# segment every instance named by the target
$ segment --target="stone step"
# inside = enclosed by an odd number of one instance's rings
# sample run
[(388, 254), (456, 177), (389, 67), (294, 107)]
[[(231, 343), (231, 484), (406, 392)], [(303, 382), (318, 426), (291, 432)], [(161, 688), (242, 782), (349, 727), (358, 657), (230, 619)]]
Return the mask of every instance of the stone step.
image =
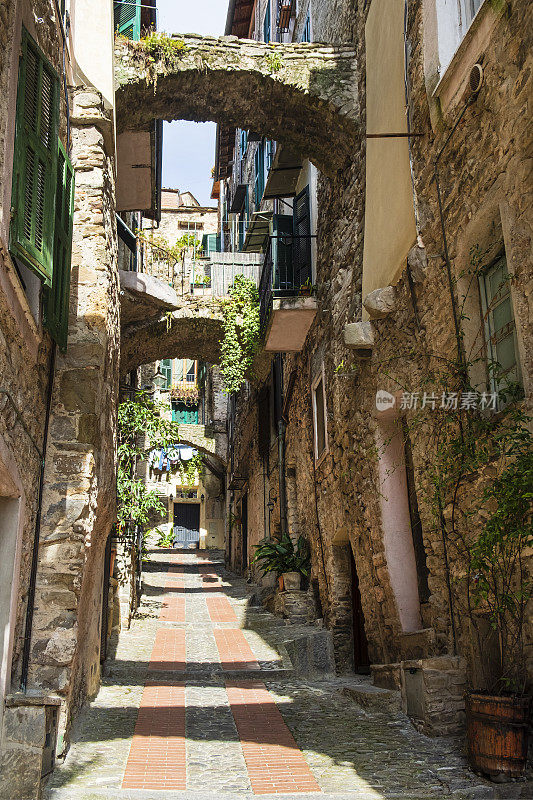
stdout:
[(359, 683), (353, 683), (344, 686), (339, 690), (341, 694), (351, 699), (365, 709), (389, 711), (390, 712), (397, 712), (401, 711), (401, 696), (399, 691), (380, 688), (375, 686), (369, 682), (363, 682)]

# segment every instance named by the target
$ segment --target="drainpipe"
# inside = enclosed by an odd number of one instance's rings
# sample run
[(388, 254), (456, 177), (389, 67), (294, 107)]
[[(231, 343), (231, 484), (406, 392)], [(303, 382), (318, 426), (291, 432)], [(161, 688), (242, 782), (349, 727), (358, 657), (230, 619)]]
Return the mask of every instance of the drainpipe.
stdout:
[(35, 603), (35, 596), (42, 509), (46, 455), (54, 378), (56, 351), (56, 344), (53, 340), (50, 353), (43, 436), (36, 516), (33, 543), (30, 577), (26, 610), (20, 687), (22, 692), (26, 693), (29, 667), (31, 638)]
[(278, 462), (279, 484), (280, 516), (280, 526), (282, 535), (288, 533), (287, 516), (286, 484), (285, 479), (285, 439), (286, 425), (283, 414), (282, 357), (277, 355), (273, 365), (274, 392), (275, 404), (274, 411), (277, 422), (278, 430)]

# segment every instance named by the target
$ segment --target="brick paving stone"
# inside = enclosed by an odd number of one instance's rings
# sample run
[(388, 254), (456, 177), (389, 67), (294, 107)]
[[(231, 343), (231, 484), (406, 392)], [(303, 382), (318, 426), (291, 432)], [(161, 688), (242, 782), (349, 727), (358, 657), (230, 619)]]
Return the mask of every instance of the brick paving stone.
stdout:
[(150, 670), (185, 670), (186, 655), (185, 630), (181, 628), (171, 629), (165, 628), (157, 631), (153, 650), (149, 666)]
[(243, 633), (240, 629), (215, 629), (213, 633), (219, 653), (221, 664), (224, 669), (260, 669), (259, 665), (254, 654)]
[(170, 622), (176, 624), (184, 625), (186, 620), (186, 613), (185, 596), (175, 596), (171, 595), (166, 597), (163, 601), (159, 618), (159, 622)]
[(237, 626), (238, 622), (237, 617), (230, 601), (224, 596), (218, 597), (210, 597), (206, 599), (206, 605), (211, 621), (216, 624), (223, 623), (231, 623)]
[(185, 684), (163, 685), (156, 683), (148, 683), (144, 689), (129, 755), (121, 788), (136, 789), (161, 789), (184, 790), (186, 786), (185, 710)]
[(320, 791), (320, 787), (314, 778), (292, 735), (264, 684), (259, 681), (245, 681), (241, 682), (228, 682), (226, 686), (231, 709), (234, 717), (249, 775), (252, 788), (256, 794)]

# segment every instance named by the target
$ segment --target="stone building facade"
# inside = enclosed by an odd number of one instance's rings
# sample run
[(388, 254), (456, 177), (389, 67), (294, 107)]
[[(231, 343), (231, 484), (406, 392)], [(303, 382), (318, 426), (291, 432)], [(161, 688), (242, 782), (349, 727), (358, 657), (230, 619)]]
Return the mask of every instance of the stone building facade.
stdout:
[[(433, 448), (427, 417), (416, 436), (398, 438), (398, 425), (417, 418), (412, 407), (402, 416), (397, 392), (423, 392), (433, 361), (449, 357), (457, 347), (454, 318), (461, 295), (467, 293), (464, 341), (475, 352), (484, 300), (464, 281), (474, 246), (495, 270), (504, 253), (511, 276), (506, 326), (519, 362), (525, 409), (531, 406), (531, 184), (526, 150), (531, 48), (531, 8), (524, 2), (445, 5), (429, 0), (355, 5), (347, 0), (302, 2), (281, 39), (323, 42), (288, 45), (183, 37), (186, 49), (173, 70), (145, 62), (141, 51), (120, 42), (113, 85), (113, 3), (71, 0), (69, 18), (57, 17), (57, 4), (43, 0), (0, 0), (1, 161), (0, 256), (0, 542), (2, 549), (0, 624), (6, 631), (0, 663), (1, 720), (0, 765), (5, 778), (0, 797), (37, 797), (42, 776), (52, 767), (54, 741), (64, 753), (74, 713), (100, 682), (105, 551), (115, 514), (115, 430), (121, 330), (127, 292), (119, 286), (115, 177), (122, 172), (115, 153), (115, 133), (129, 173), (131, 196), (121, 198), (120, 211), (147, 210), (154, 182), (134, 171), (152, 153), (153, 121), (158, 117), (215, 119), (235, 134), (236, 127), (258, 136), (239, 177), (219, 165), (220, 199), (233, 202), (238, 183), (249, 187), (249, 240), (261, 233), (261, 215), (295, 216), (294, 200), (309, 186), (306, 225), (282, 231), (282, 238), (309, 239), (306, 280), (292, 283), (293, 296), (275, 300), (265, 334), (272, 341), (252, 380), (231, 404), (226, 545), (229, 563), (237, 570), (250, 571), (254, 543), (282, 529), (308, 537), (312, 551), (311, 595), (318, 614), (332, 633), (338, 671), (371, 668), (378, 684), (402, 687), (405, 708), (423, 729), (433, 733), (456, 731), (462, 717), (461, 689), (478, 662), (454, 587), (461, 568), (435, 519), (426, 491)], [(65, 316), (53, 317), (41, 278), (13, 258), (10, 238), (18, 67), (23, 24), (56, 83), (58, 137), (75, 173), (71, 284), (67, 298), (68, 340), (65, 353), (51, 343), (64, 332)], [(191, 297), (175, 306), (170, 327), (165, 313), (128, 329), (122, 361), (123, 376), (138, 365), (176, 356), (216, 363), (222, 324), (210, 298)], [(259, 198), (255, 155), (263, 136), (284, 145), (263, 164), (292, 174), (291, 190), (272, 186), (269, 200)], [(239, 37), (276, 38), (278, 4), (261, 0)], [(489, 473), (469, 475), (461, 491), (478, 496)], [(222, 225), (233, 226), (242, 212), (237, 197), (235, 209), (222, 212)], [(238, 226), (222, 246), (240, 247)], [(376, 391), (386, 392), (385, 402), (376, 407)], [(425, 699), (415, 710), (412, 696)], [(470, 375), (480, 388), (483, 375)]]
[[(240, 521), (243, 502), (247, 508), (247, 530), (237, 523), (227, 541), (227, 558), (234, 568), (250, 572), (254, 544), (286, 527), (292, 536), (304, 534), (312, 545), (313, 565), (310, 589), (333, 637), (338, 670), (371, 669), (378, 684), (403, 689), (404, 707), (422, 729), (433, 734), (459, 730), (464, 717), (463, 692), (466, 685), (480, 685), (480, 654), (464, 613), (460, 585), (464, 569), (447, 528), (436, 523), (430, 483), (435, 447), (430, 405), (423, 417), (401, 397), (404, 392), (431, 395), (443, 374), (437, 365), (458, 353), (453, 308), (465, 307), (463, 346), (473, 353), (469, 380), (481, 392), (488, 389), (478, 363), (488, 359), (481, 346), (485, 317), (476, 280), (471, 280), (472, 247), (483, 253), (483, 267), (504, 251), (509, 272), (516, 341), (524, 398), (519, 405), (526, 414), (531, 407), (531, 327), (530, 318), (531, 244), (530, 187), (526, 157), (529, 60), (524, 34), (530, 11), (525, 4), (501, 7), (483, 3), (472, 20), (466, 8), (446, 9), (432, 2), (409, 2), (395, 6), (389, 40), (381, 22), (388, 11), (376, 0), (360, 8), (348, 3), (301, 3), (287, 35), (298, 39), (304, 32), (319, 41), (353, 43), (361, 66), (357, 96), (369, 136), (354, 143), (352, 164), (334, 177), (318, 173), (316, 242), (312, 282), (316, 284), (316, 316), (299, 352), (291, 352), (289, 317), (270, 377), (262, 373), (235, 398), (232, 444), (234, 466), (229, 475), (232, 518)], [(266, 14), (274, 20), (275, 4), (267, 11), (265, 2), (256, 4), (249, 30), (255, 38), (264, 39)], [(470, 475), (461, 491), (464, 505), (481, 493), (489, 475)], [(236, 179), (221, 160), (219, 176), (221, 198), (234, 196)], [(422, 711), (412, 705), (425, 684), (429, 695)], [(227, 159), (239, 158), (238, 135)], [(376, 392), (388, 392), (389, 401), (376, 405)], [(451, 505), (442, 509), (444, 526), (450, 521)], [(469, 89), (482, 73), (480, 92)], [(387, 102), (385, 112), (379, 103), (379, 90)], [(254, 186), (253, 168), (244, 181)], [(531, 655), (530, 629), (525, 653)], [(482, 516), (469, 522), (480, 528)], [(454, 389), (452, 370), (447, 391)], [(441, 194), (440, 211), (435, 170)]]

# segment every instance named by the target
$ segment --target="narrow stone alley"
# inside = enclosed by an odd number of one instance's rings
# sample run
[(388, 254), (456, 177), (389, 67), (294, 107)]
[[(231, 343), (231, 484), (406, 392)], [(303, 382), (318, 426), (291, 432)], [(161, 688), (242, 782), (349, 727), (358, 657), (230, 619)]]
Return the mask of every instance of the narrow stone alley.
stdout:
[(114, 797), (123, 800), (190, 799), (204, 800), (283, 796), (368, 800), (496, 797), (494, 787), (475, 778), (450, 740), (428, 738), (418, 733), (398, 708), (397, 693), (373, 688), (365, 677), (342, 678), (332, 675), (304, 679), (294, 671), (283, 642), (309, 631), (310, 627), (289, 625), (253, 603), (254, 587), (224, 569), (222, 554), (155, 550), (146, 566), (144, 601), (129, 631), (122, 632), (97, 698), (83, 710), (73, 732), (73, 744), (64, 763), (57, 768), (44, 796), (49, 800), (95, 800)]

